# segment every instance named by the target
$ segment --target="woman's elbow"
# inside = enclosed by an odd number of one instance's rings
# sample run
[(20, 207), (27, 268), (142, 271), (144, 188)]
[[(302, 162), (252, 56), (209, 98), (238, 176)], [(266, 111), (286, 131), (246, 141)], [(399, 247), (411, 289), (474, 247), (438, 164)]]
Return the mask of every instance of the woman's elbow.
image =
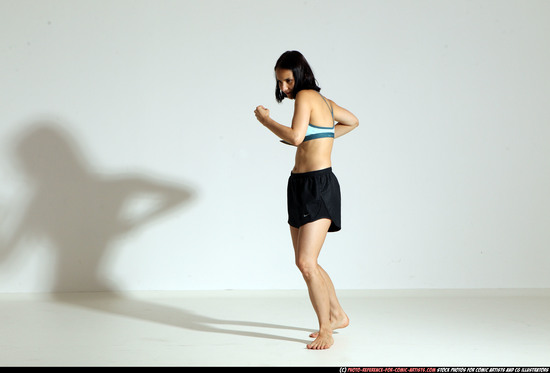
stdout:
[(359, 119), (357, 117), (353, 116), (353, 127), (355, 128), (359, 126)]
[(304, 140), (305, 136), (301, 135), (296, 135), (292, 137), (290, 143), (295, 146), (299, 146)]
[(356, 129), (359, 125), (359, 121), (357, 120), (353, 120), (355, 121), (351, 121), (345, 124), (349, 129), (350, 131)]

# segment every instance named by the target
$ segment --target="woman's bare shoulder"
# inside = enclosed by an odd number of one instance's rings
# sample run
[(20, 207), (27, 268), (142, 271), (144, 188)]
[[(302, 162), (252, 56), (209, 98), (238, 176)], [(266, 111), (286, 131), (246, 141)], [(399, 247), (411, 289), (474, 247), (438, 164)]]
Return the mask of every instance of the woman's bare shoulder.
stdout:
[(313, 100), (319, 97), (319, 92), (315, 91), (316, 90), (306, 89), (308, 90), (303, 90), (299, 91), (296, 95), (296, 100), (300, 99), (305, 100)]

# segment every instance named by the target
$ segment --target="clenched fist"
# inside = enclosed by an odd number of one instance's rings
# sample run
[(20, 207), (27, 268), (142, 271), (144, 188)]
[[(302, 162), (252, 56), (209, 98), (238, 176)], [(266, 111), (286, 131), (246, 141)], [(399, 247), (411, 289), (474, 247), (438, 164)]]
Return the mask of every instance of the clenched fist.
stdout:
[(268, 118), (269, 120), (270, 113), (269, 109), (265, 108), (264, 106), (260, 105), (261, 106), (257, 106), (254, 112), (257, 119), (257, 120), (263, 124), (265, 124), (265, 122)]

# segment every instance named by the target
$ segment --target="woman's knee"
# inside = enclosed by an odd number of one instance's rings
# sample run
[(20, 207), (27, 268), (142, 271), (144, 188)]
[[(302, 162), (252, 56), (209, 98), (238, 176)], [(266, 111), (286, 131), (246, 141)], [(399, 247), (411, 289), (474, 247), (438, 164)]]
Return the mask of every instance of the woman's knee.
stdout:
[(316, 261), (308, 260), (306, 258), (306, 260), (298, 258), (296, 261), (296, 265), (304, 277), (307, 278), (311, 277), (312, 275), (318, 271), (318, 265)]

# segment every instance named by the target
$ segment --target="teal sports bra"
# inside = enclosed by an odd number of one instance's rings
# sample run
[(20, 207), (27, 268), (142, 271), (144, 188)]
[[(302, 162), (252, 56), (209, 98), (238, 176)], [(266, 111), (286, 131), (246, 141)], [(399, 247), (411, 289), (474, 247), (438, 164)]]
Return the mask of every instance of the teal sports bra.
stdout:
[(333, 109), (326, 99), (319, 93), (329, 108), (332, 116), (333, 122), (333, 127), (326, 127), (316, 126), (312, 124), (308, 124), (307, 132), (303, 141), (307, 141), (320, 138), (334, 138), (335, 127), (334, 122), (334, 118)]

